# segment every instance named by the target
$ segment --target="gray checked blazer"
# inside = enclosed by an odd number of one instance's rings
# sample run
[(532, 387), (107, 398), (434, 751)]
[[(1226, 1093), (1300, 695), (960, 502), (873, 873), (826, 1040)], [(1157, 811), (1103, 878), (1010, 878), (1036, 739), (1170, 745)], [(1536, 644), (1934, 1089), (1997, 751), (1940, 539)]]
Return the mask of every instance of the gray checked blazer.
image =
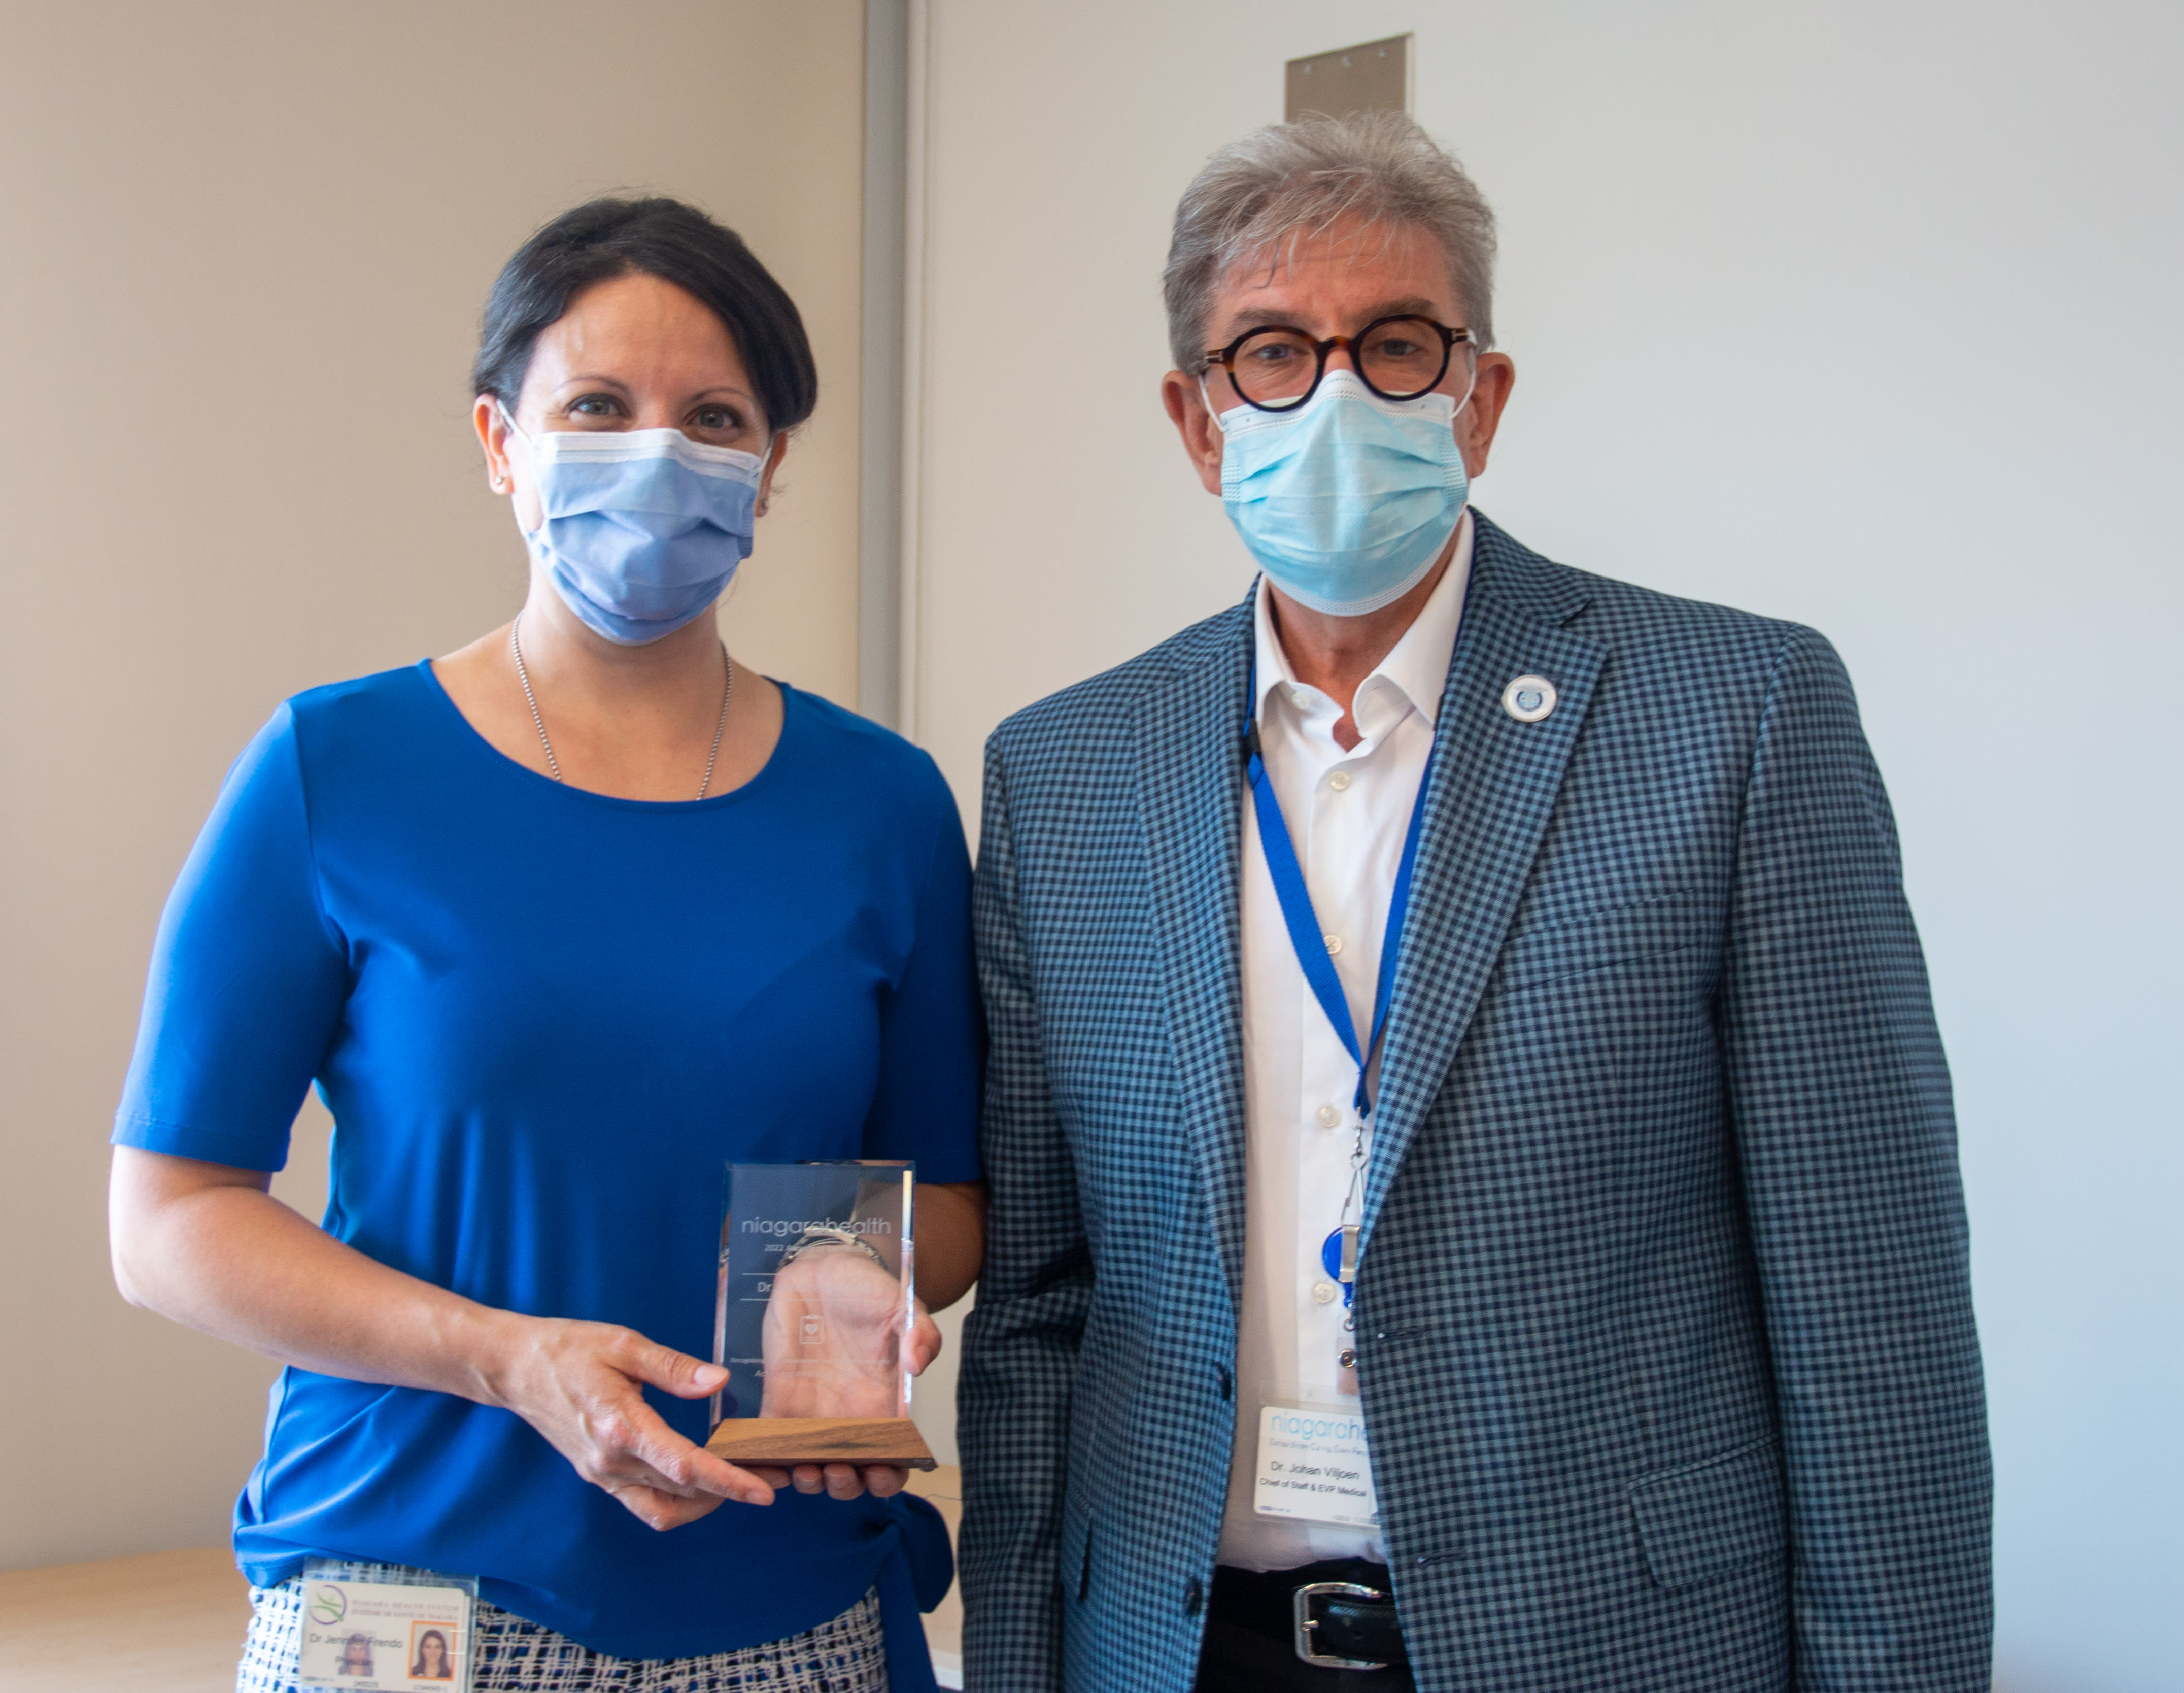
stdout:
[[(1809, 629), (1658, 594), (1550, 563), (1479, 517), (1466, 606), (1440, 711), (1412, 899), (1384, 1052), (1356, 1305), (1363, 1403), (1399, 1612), (1418, 1687), (1434, 1693), (1844, 1693), (1988, 1689), (1990, 1473), (1950, 1094), (1887, 801), (1836, 654)], [(1010, 718), (989, 740), (975, 914), (992, 1044), (983, 1126), (991, 1236), (960, 1379), (967, 1686), (989, 1693), (1187, 1689), (1192, 1684), (1229, 1469), (1246, 1159), (1240, 1000), (1240, 730), (1252, 629), (1247, 604)], [(1543, 721), (1516, 722), (1499, 704), (1507, 681), (1529, 671), (1552, 680), (1560, 704)]]

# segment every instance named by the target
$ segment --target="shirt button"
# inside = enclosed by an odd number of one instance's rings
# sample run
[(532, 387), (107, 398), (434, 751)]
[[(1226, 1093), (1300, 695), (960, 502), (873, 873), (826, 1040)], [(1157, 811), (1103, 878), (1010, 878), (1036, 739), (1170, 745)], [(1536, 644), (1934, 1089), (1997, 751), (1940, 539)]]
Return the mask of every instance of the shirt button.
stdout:
[(1330, 933), (1323, 937), (1329, 955), (1339, 955), (1344, 947), (1340, 936)]
[(1329, 777), (1329, 788), (1336, 792), (1346, 791), (1350, 786), (1352, 779), (1348, 772), (1338, 771)]
[(1312, 1297), (1316, 1303), (1322, 1305), (1330, 1305), (1336, 1297), (1337, 1289), (1331, 1284), (1323, 1280), (1314, 1284), (1312, 1289)]
[(1339, 1127), (1342, 1119), (1342, 1115), (1339, 1109), (1330, 1104), (1323, 1104), (1316, 1112), (1316, 1121), (1322, 1128), (1330, 1129)]

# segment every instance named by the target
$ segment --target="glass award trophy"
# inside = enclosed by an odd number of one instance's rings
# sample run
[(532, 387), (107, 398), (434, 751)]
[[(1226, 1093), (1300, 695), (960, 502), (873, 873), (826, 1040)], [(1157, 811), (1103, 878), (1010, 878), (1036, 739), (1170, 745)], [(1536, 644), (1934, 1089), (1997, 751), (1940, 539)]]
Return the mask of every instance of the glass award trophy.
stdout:
[(898, 1161), (730, 1164), (718, 1256), (714, 1361), (729, 1369), (729, 1378), (713, 1401), (714, 1428), (707, 1449), (733, 1464), (765, 1467), (834, 1462), (933, 1468), (935, 1462), (911, 1418), (907, 1349), (914, 1319), (913, 1166)]

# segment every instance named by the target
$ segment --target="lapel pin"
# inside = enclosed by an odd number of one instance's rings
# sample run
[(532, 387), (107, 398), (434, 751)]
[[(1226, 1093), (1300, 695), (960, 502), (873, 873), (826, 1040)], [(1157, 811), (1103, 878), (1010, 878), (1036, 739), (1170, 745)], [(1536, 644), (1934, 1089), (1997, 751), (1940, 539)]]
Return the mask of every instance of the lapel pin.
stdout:
[(1554, 711), (1558, 698), (1553, 684), (1543, 677), (1529, 673), (1513, 679), (1503, 690), (1501, 704), (1507, 715), (1517, 721), (1529, 723), (1543, 720)]

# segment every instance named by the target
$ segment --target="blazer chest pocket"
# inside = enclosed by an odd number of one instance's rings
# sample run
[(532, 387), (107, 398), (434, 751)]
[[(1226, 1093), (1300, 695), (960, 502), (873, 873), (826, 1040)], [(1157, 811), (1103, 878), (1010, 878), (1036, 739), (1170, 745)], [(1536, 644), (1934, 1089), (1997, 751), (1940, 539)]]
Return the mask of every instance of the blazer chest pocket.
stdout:
[(1506, 940), (1497, 966), (1497, 983), (1502, 992), (1514, 991), (1692, 948), (1704, 938), (1702, 915), (1696, 891), (1687, 888), (1526, 929)]
[(1663, 1589), (1685, 1588), (1786, 1550), (1787, 1537), (1786, 1503), (1779, 1439), (1769, 1434), (1708, 1461), (1647, 1475), (1633, 1487), (1631, 1496), (1641, 1544), (1651, 1573)]

